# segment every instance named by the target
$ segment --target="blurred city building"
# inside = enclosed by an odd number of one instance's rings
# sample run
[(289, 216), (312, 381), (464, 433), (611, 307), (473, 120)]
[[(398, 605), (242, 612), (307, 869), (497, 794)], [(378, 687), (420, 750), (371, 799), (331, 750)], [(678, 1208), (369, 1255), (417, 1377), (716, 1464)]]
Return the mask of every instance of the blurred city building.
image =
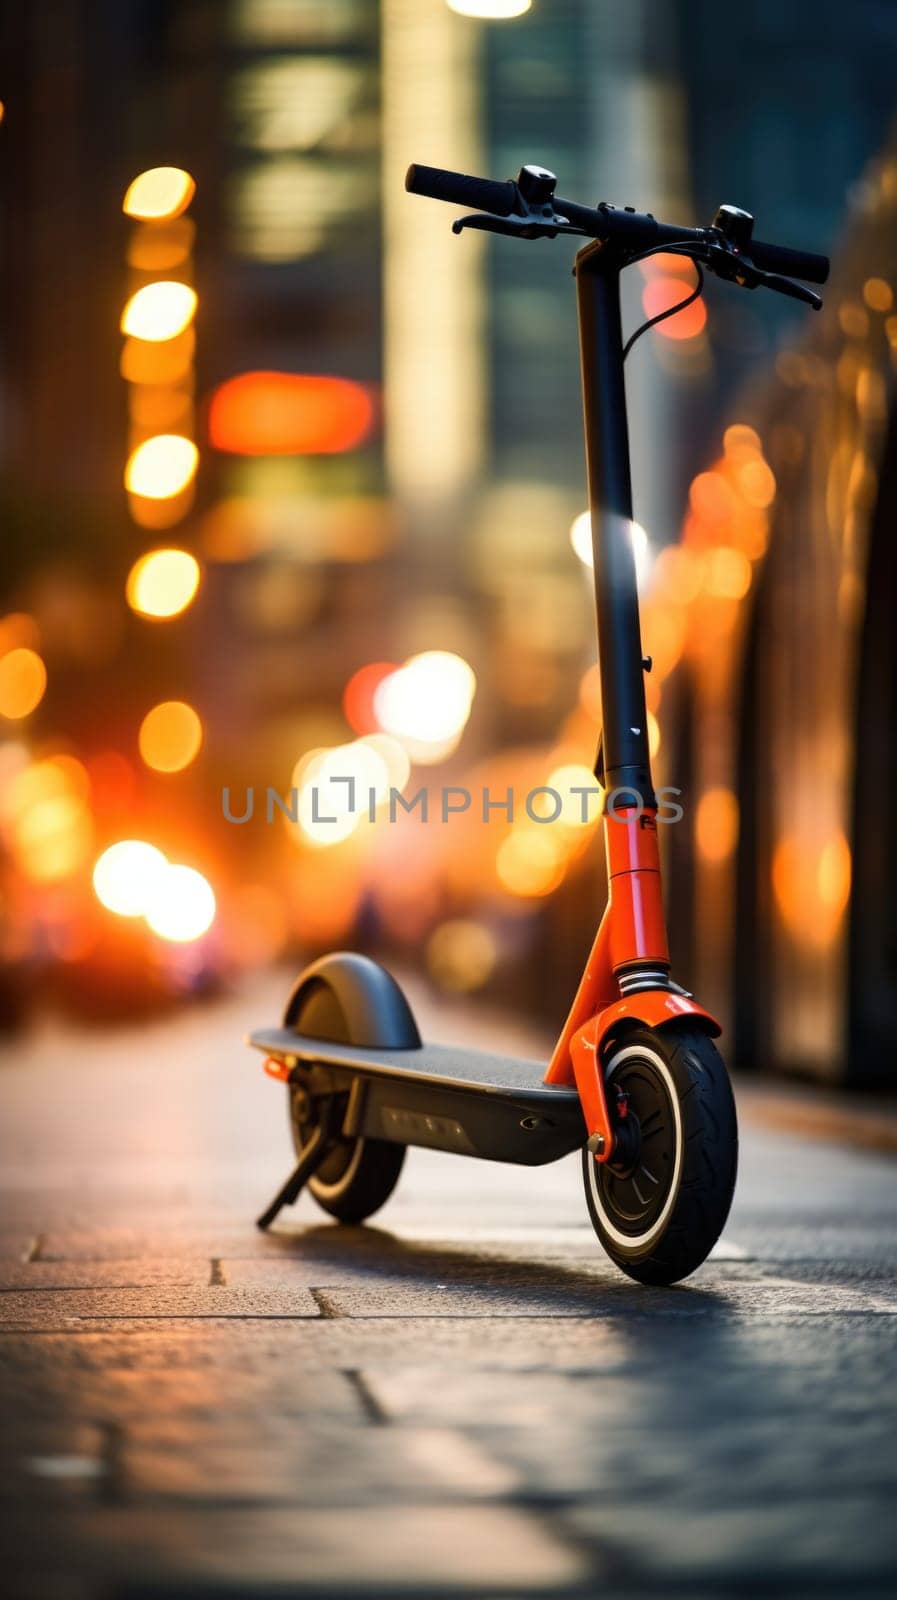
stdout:
[(741, 596), (732, 591), (726, 618), (718, 606), (710, 646), (689, 649), (691, 712), (682, 759), (692, 774), (695, 793), (693, 933), (696, 977), (733, 1022), (736, 1056), (746, 1063), (773, 1062), (824, 1078), (881, 1086), (893, 1081), (897, 991), (897, 924), (894, 911), (895, 860), (887, 813), (894, 760), (894, 529), (895, 461), (893, 394), (897, 341), (893, 263), (897, 222), (897, 160), (893, 147), (854, 184), (844, 246), (827, 288), (825, 308), (802, 342), (779, 350), (772, 383), (755, 394), (746, 412), (756, 427), (729, 430), (721, 458), (694, 480), (683, 549), (699, 555), (709, 516), (718, 551), (742, 560)]

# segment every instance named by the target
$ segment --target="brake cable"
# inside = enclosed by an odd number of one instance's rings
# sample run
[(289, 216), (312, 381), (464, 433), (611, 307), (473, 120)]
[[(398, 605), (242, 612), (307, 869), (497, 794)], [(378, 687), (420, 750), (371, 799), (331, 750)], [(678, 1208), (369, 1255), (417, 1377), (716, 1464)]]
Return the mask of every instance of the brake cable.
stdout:
[(622, 358), (624, 362), (635, 342), (652, 327), (683, 310), (693, 303), (703, 293), (704, 283), (704, 275), (699, 259), (690, 250), (676, 251), (670, 249), (669, 245), (653, 247), (631, 258), (630, 265), (657, 254), (678, 254), (692, 260), (697, 274), (697, 284), (693, 291), (679, 302), (648, 319), (634, 331), (624, 346)]

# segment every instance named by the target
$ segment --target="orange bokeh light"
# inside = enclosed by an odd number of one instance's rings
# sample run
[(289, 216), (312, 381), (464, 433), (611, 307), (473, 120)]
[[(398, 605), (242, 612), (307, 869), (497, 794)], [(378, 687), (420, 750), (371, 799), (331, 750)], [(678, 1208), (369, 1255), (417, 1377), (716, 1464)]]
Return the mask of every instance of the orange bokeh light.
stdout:
[(772, 864), (772, 881), (775, 898), (784, 921), (793, 935), (810, 948), (823, 949), (832, 943), (849, 900), (851, 884), (851, 853), (846, 838), (836, 829), (824, 842), (811, 844), (796, 834), (784, 837), (775, 848)]
[(695, 835), (698, 852), (709, 863), (718, 864), (729, 858), (735, 850), (739, 829), (739, 810), (737, 798), (731, 789), (721, 786), (706, 791), (699, 801), (695, 823)]
[[(653, 278), (645, 285), (642, 295), (642, 302), (646, 317), (651, 318), (658, 316), (685, 298), (682, 278), (664, 274)], [(701, 333), (707, 321), (707, 312), (702, 300), (698, 298), (691, 305), (660, 323), (656, 331), (671, 339), (686, 340), (694, 337)]]
[(648, 280), (672, 275), (690, 280), (694, 279), (694, 263), (687, 257), (678, 255), (674, 253), (660, 252), (639, 262), (640, 272)]
[(47, 683), (47, 674), (43, 659), (33, 650), (23, 645), (7, 651), (0, 661), (0, 716), (13, 720), (23, 719), (33, 712), (43, 697)]
[(340, 453), (357, 447), (370, 432), (375, 412), (370, 395), (362, 385), (342, 378), (271, 371), (247, 372), (221, 383), (211, 398), (208, 427), (211, 446), (226, 453), (255, 456)]
[(357, 670), (347, 682), (343, 695), (343, 709), (347, 722), (359, 734), (374, 733), (379, 727), (374, 708), (374, 697), (377, 689), (383, 680), (398, 669), (398, 663), (374, 662), (366, 665)]
[(503, 888), (516, 897), (533, 898), (549, 895), (558, 887), (564, 876), (564, 863), (562, 853), (555, 840), (546, 833), (522, 826), (512, 829), (499, 847), (496, 858), (496, 874)]

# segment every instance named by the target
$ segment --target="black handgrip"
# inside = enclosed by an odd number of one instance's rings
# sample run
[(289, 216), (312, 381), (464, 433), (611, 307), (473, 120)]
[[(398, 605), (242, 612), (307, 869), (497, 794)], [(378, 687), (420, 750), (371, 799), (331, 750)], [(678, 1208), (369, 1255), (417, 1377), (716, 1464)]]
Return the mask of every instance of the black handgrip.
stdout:
[(405, 187), (408, 192), (507, 217), (517, 209), (518, 193), (515, 183), (484, 179), (438, 168), (412, 164), (406, 172)]
[(752, 239), (746, 247), (746, 252), (758, 268), (785, 276), (821, 284), (826, 282), (829, 272), (829, 259), (825, 256), (809, 252), (798, 251)]

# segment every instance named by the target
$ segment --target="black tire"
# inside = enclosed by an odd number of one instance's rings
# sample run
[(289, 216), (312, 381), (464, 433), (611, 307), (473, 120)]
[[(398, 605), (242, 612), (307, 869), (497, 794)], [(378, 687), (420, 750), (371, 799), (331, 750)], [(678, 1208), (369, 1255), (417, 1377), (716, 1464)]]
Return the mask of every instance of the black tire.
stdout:
[[(318, 1170), (308, 1182), (307, 1189), (322, 1209), (343, 1223), (357, 1224), (374, 1214), (390, 1197), (400, 1176), (405, 1156), (404, 1145), (381, 1140), (336, 1138), (331, 1143)], [(318, 1038), (359, 1045), (372, 1041), (353, 1038), (344, 1010), (333, 988), (322, 974), (301, 993), (286, 1020), (298, 1032)], [(310, 1136), (311, 1128), (300, 1112), (307, 1101), (301, 1086), (288, 1091), (290, 1124), (297, 1155)]]
[(637, 1133), (628, 1162), (600, 1164), (584, 1149), (583, 1170), (587, 1206), (596, 1234), (611, 1259), (632, 1278), (645, 1284), (667, 1285), (683, 1279), (701, 1265), (721, 1235), (731, 1204), (737, 1169), (737, 1123), (731, 1088), (723, 1060), (706, 1034), (686, 1022), (665, 1025), (662, 1029), (635, 1028), (616, 1038), (606, 1049), (605, 1078), (609, 1091), (622, 1087), (628, 1095), (629, 1115), (637, 1119)]

